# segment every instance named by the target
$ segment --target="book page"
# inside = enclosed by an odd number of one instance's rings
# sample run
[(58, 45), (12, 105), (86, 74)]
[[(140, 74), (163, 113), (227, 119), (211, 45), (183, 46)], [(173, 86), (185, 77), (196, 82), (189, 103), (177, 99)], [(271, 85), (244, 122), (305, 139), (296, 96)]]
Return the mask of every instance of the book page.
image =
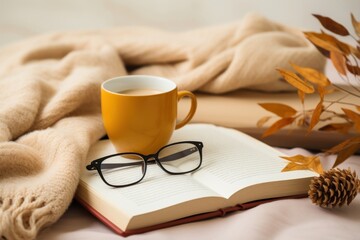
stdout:
[[(82, 174), (80, 184), (103, 199), (106, 199), (107, 204), (115, 206), (121, 206), (122, 211), (126, 211), (125, 215), (132, 216), (164, 208), (194, 199), (197, 199), (211, 196), (220, 198), (219, 194), (205, 187), (200, 183), (194, 180), (190, 174), (176, 175), (171, 175), (166, 173), (156, 164), (147, 165), (146, 175), (142, 181), (132, 186), (118, 188), (114, 188), (107, 185), (102, 181), (97, 171), (86, 171)], [(88, 158), (93, 160), (105, 156), (112, 154), (116, 152), (113, 146), (109, 140), (102, 140), (95, 144), (90, 151)], [(121, 170), (121, 174), (133, 174), (125, 170)]]
[(257, 184), (274, 181), (279, 181), (316, 176), (313, 172), (301, 170), (301, 171), (281, 172), (287, 162), (281, 158), (284, 154), (273, 148), (251, 137), (236, 130), (211, 125), (199, 124), (193, 124), (187, 126), (175, 133), (172, 141), (191, 140), (198, 140), (204, 142), (203, 155), (203, 163), (201, 169), (194, 173), (193, 177), (204, 185), (228, 199), (236, 192), (246, 187)]

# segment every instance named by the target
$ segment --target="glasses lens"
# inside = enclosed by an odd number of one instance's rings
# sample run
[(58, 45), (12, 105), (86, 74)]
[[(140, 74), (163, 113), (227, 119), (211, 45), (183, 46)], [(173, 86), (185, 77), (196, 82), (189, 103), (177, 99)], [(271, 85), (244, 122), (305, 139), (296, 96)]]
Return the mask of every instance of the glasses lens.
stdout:
[(101, 164), (101, 171), (104, 178), (107, 183), (111, 185), (118, 186), (122, 186), (134, 183), (142, 179), (145, 169), (145, 162), (140, 155), (132, 154), (121, 154), (105, 159)]
[(198, 148), (195, 144), (191, 143), (176, 143), (178, 144), (171, 145), (164, 148), (159, 152), (158, 157), (159, 161), (164, 169), (170, 172), (175, 173), (183, 173), (190, 172), (196, 169), (200, 166), (201, 162), (201, 156)]

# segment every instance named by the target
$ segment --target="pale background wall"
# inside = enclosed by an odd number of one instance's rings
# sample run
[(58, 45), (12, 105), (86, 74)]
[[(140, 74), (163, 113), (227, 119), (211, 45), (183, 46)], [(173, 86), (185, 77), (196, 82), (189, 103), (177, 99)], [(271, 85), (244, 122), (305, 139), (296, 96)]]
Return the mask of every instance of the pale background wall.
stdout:
[(247, 12), (257, 12), (266, 16), (271, 19), (290, 25), (307, 29), (317, 30), (321, 27), (311, 13), (316, 13), (328, 16), (342, 23), (347, 27), (351, 27), (350, 11), (360, 20), (360, 0), (141, 0), (22, 0), (0, 0), (0, 46), (8, 43), (40, 33), (57, 30), (72, 29), (93, 29), (116, 26), (131, 25), (145, 25), (175, 31), (183, 30), (224, 23), (241, 19)]

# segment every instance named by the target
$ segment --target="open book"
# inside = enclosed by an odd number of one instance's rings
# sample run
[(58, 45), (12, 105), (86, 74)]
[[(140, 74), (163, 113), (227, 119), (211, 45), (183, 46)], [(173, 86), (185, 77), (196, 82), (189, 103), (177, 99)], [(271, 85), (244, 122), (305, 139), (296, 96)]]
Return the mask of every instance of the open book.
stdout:
[[(193, 173), (181, 175), (169, 175), (163, 171), (155, 164), (149, 165), (144, 179), (138, 184), (123, 188), (114, 188), (105, 184), (96, 171), (83, 171), (76, 194), (76, 199), (92, 212), (96, 216), (118, 233), (124, 236), (201, 219), (222, 215), (229, 211), (234, 211), (257, 205), (263, 201), (270, 201), (276, 198), (296, 196), (306, 194), (312, 177), (317, 174), (306, 170), (286, 172), (281, 172), (282, 168), (286, 165), (286, 161), (280, 158), (284, 154), (269, 146), (239, 131), (207, 124), (190, 124), (180, 129), (175, 131), (170, 142), (174, 142), (191, 140), (203, 142), (203, 162), (201, 168)], [(91, 149), (88, 156), (88, 162), (97, 158), (115, 153), (113, 146), (109, 140), (100, 140)]]

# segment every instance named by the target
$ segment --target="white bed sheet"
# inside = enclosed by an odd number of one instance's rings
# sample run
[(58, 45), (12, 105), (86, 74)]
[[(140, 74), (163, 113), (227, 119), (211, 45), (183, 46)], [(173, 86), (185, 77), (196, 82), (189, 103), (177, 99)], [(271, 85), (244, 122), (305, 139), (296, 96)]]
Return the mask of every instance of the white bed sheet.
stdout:
[[(275, 239), (279, 240), (314, 239), (318, 240), (323, 239), (332, 240), (338, 239), (351, 240), (360, 239), (360, 198), (358, 195), (349, 206), (329, 210), (317, 206), (311, 203), (311, 200), (306, 198), (302, 199), (281, 200), (261, 205), (249, 210), (235, 212), (223, 217), (185, 224), (136, 235), (128, 236), (127, 239), (142, 239), (149, 240), (154, 239), (158, 240), (167, 239), (175, 240), (180, 239)], [(96, 239), (104, 239), (108, 240), (117, 239), (122, 239), (123, 237), (116, 234), (94, 217), (85, 209), (77, 203), (73, 202), (67, 211), (58, 222), (49, 227), (39, 234), (38, 239), (45, 240), (51, 239), (55, 240), (59, 239), (64, 240), (85, 239), (89, 240)], [(350, 168), (360, 174), (360, 156), (352, 156), (352, 157), (338, 167), (345, 168)], [(296, 148), (288, 150), (279, 148), (279, 150), (290, 155), (300, 154), (311, 154), (304, 149)], [(330, 167), (335, 159), (333, 155), (323, 158), (323, 163), (326, 167)]]

